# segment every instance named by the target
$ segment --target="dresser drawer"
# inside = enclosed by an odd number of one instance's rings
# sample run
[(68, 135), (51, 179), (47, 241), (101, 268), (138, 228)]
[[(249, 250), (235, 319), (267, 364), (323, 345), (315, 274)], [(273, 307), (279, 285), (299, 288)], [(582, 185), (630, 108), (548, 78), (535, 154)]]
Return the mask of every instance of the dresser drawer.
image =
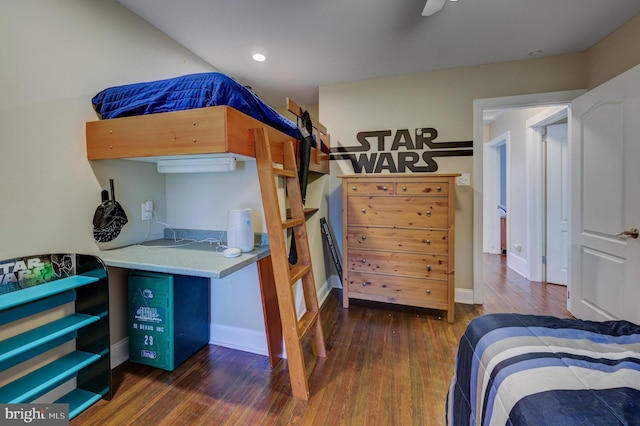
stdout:
[(378, 181), (374, 182), (352, 182), (348, 184), (348, 189), (347, 196), (360, 194), (365, 195), (393, 195), (394, 193), (395, 185), (393, 181)]
[(355, 293), (373, 296), (380, 296), (386, 299), (387, 302), (396, 303), (400, 300), (405, 300), (424, 301), (433, 306), (440, 305), (446, 306), (448, 298), (448, 285), (446, 281), (437, 281), (413, 278), (351, 272), (349, 276), (348, 289), (349, 293)]
[(438, 197), (382, 197), (378, 196), (364, 197), (354, 197), (348, 197), (347, 208), (347, 220), (350, 225), (370, 225), (396, 227), (447, 228), (449, 223), (448, 212), (448, 199)]
[(445, 196), (448, 195), (448, 182), (400, 182), (396, 184), (396, 194), (401, 195), (405, 194), (410, 195), (441, 195)]
[(353, 226), (348, 226), (347, 239), (348, 247), (356, 249), (368, 249), (411, 252), (434, 253), (448, 253), (448, 231), (444, 230), (433, 230), (411, 229), (388, 228)]
[(350, 247), (348, 251), (346, 267), (351, 271), (361, 272), (366, 273), (370, 272), (384, 274), (390, 274), (409, 277), (439, 279), (446, 280), (448, 272), (448, 255), (438, 255), (394, 252), (384, 251), (374, 251), (353, 249)]

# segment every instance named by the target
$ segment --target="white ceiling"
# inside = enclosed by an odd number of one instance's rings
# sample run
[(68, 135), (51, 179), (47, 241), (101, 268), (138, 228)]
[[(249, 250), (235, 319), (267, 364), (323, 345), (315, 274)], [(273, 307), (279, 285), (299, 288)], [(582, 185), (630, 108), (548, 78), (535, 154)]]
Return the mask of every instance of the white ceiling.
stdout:
[[(421, 16), (426, 0), (116, 0), (121, 4), (221, 71), (252, 87), (256, 93), (273, 106), (282, 106), (287, 96), (302, 104), (318, 103), (318, 87), (323, 85), (529, 58), (528, 52), (541, 48), (544, 56), (583, 52), (640, 12), (640, 0), (471, 0), (447, 1), (442, 10), (429, 17)], [(250, 58), (254, 52), (263, 52), (267, 57), (267, 62), (257, 63)]]

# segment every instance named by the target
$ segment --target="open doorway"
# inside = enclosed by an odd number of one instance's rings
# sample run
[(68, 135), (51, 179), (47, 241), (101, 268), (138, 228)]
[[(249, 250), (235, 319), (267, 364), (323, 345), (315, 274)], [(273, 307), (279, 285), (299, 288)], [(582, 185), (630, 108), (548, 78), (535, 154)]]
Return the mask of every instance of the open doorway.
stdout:
[(510, 132), (508, 131), (493, 138), (484, 145), (484, 190), (485, 198), (483, 220), (484, 233), (483, 252), (494, 255), (506, 254), (507, 243), (506, 226), (508, 206), (509, 164), (508, 158), (510, 141)]
[(569, 250), (569, 207), (570, 203), (569, 182), (568, 135), (568, 105), (549, 106), (538, 114), (527, 120), (527, 151), (530, 155), (527, 161), (531, 170), (529, 187), (535, 188), (528, 200), (531, 219), (527, 224), (530, 233), (528, 262), (529, 266), (528, 279), (532, 281), (542, 281), (556, 284), (567, 285)]
[[(498, 98), (474, 100), (474, 221), (473, 225), (474, 233), (474, 302), (481, 304), (484, 300), (483, 263), (484, 227), (483, 221), (484, 211), (484, 189), (483, 184), (484, 172), (483, 168), (484, 162), (485, 127), (483, 123), (483, 116), (484, 110), (507, 108), (537, 107), (551, 105), (566, 107), (571, 101), (585, 91), (575, 91), (557, 92)], [(527, 200), (537, 197), (541, 200), (544, 180), (530, 178), (533, 171), (529, 165), (525, 167), (524, 174), (527, 184), (523, 191), (518, 192)], [(541, 224), (545, 215), (539, 210), (529, 210), (527, 222), (535, 221)], [(529, 237), (524, 244), (508, 239), (508, 245), (513, 247), (517, 245), (522, 249), (526, 247), (526, 252), (530, 253)], [(516, 200), (508, 199), (508, 205), (512, 206), (516, 204)], [(542, 162), (542, 158), (536, 157), (537, 163)], [(516, 181), (512, 175), (507, 181)], [(542, 255), (539, 261), (542, 265)], [(539, 240), (544, 240), (541, 235)], [(527, 205), (523, 202), (518, 204)], [(531, 145), (526, 148), (531, 149)]]
[[(484, 209), (483, 224), (485, 233), (483, 252), (491, 254), (506, 254), (506, 263), (509, 268), (530, 281), (559, 283), (566, 285), (566, 273), (568, 269), (568, 182), (567, 105), (541, 105), (530, 107), (519, 107), (500, 109), (499, 114), (494, 110), (484, 111), (485, 136), (491, 140), (484, 144)], [(548, 280), (548, 273), (554, 278)]]

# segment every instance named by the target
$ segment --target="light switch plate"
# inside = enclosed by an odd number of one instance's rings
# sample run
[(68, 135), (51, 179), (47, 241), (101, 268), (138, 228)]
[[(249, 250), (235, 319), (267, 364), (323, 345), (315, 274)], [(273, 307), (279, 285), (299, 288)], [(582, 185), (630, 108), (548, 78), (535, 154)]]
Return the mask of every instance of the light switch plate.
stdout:
[(461, 176), (456, 177), (456, 185), (459, 186), (470, 186), (470, 174), (468, 173), (462, 173)]
[(151, 201), (147, 200), (141, 204), (141, 217), (143, 221), (147, 221), (152, 219), (153, 215), (153, 204)]

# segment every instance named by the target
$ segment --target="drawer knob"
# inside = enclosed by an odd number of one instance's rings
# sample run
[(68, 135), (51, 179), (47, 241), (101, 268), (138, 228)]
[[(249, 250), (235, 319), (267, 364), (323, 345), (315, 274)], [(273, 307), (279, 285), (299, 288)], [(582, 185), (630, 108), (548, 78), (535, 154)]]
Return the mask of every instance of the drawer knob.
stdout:
[(431, 294), (431, 290), (429, 289), (427, 289), (426, 292), (427, 294)]
[(432, 244), (430, 243), (432, 242), (428, 239), (424, 242), (428, 245)]
[(354, 185), (352, 188), (353, 191), (356, 191), (357, 189), (356, 185), (355, 187)]
[(362, 240), (366, 240), (367, 236), (366, 238), (366, 235), (362, 235), (361, 238)]
[(427, 264), (426, 268), (428, 272), (429, 271), (430, 273), (431, 269), (432, 269), (430, 264)]
[(440, 186), (438, 186), (437, 189), (437, 191), (440, 191), (438, 192), (442, 191), (442, 187)]
[(388, 190), (387, 186), (383, 186), (383, 190), (386, 191)]
[(429, 209), (427, 212), (426, 210), (426, 215), (427, 217), (431, 217), (431, 212)]
[(363, 212), (361, 213), (366, 213), (366, 209), (363, 208), (361, 211)]
[(364, 257), (361, 261), (361, 263), (365, 264), (366, 263), (366, 259)]
[(369, 284), (366, 282), (362, 282), (362, 286), (365, 287)]
[(407, 187), (405, 186), (403, 186), (402, 189), (403, 191), (407, 191)]

